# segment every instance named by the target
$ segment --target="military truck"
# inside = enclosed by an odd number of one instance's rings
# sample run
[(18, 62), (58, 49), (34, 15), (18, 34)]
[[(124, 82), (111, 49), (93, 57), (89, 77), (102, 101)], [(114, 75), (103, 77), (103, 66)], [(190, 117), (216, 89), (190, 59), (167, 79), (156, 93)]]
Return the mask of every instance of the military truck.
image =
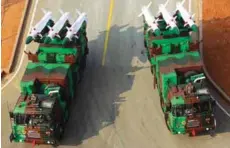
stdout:
[[(37, 144), (50, 144), (54, 146), (57, 146), (63, 136), (66, 124), (68, 120), (70, 112), (70, 107), (71, 103), (75, 97), (75, 91), (78, 83), (80, 83), (83, 75), (83, 72), (86, 66), (86, 61), (88, 53), (88, 40), (86, 34), (86, 28), (87, 22), (85, 17), (80, 23), (79, 18), (75, 21), (78, 22), (78, 28), (73, 28), (73, 24), (71, 27), (68, 22), (63, 22), (63, 25), (53, 38), (49, 36), (47, 41), (47, 36), (53, 29), (49, 26), (50, 30), (46, 29), (43, 29), (43, 34), (35, 37), (31, 35), (26, 42), (28, 44), (32, 42), (40, 44), (35, 52), (25, 51), (29, 61), (26, 67), (26, 69), (20, 83), (21, 93), (14, 108), (10, 113), (12, 132), (10, 136), (10, 141), (19, 142), (27, 142)], [(66, 36), (69, 31), (70, 26), (77, 36), (68, 36), (68, 42), (66, 42)], [(51, 22), (48, 20), (47, 25)]]
[(199, 44), (194, 33), (198, 32), (198, 28), (190, 16), (186, 9), (184, 9), (181, 3), (177, 3), (177, 9), (172, 17), (163, 4), (159, 6), (159, 15), (156, 17), (152, 16), (148, 9), (150, 5), (142, 7), (142, 11), (144, 26), (144, 43), (146, 50), (146, 54), (151, 65), (151, 71), (154, 76), (153, 87), (158, 89), (162, 110), (164, 114), (165, 122), (168, 128), (172, 134), (183, 134), (188, 133), (192, 136), (194, 136), (198, 133), (204, 131), (211, 131), (212, 134), (216, 127), (216, 120), (214, 114), (215, 101), (209, 92), (205, 75), (203, 69), (203, 65), (199, 50)]
[(191, 135), (195, 136), (197, 132), (206, 131), (213, 131), (216, 126), (216, 120), (213, 113), (215, 101), (210, 94), (206, 83), (206, 79), (202, 68), (202, 64), (198, 52), (188, 52), (186, 53), (182, 53), (170, 55), (161, 55), (156, 57), (156, 68), (154, 72), (155, 76), (155, 81), (154, 85), (157, 85), (158, 91), (159, 93), (161, 106), (165, 117), (166, 124), (170, 131), (174, 134), (181, 134), (188, 133)]

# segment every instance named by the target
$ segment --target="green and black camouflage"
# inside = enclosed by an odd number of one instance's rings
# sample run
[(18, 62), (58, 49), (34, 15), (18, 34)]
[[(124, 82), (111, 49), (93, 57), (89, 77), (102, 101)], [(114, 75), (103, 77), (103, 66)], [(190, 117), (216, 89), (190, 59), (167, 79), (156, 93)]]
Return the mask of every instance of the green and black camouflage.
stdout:
[[(10, 115), (12, 126), (12, 132), (10, 136), (10, 141), (21, 142), (29, 142), (39, 144), (47, 144), (58, 145), (59, 142), (63, 134), (65, 125), (68, 120), (70, 104), (74, 98), (74, 93), (77, 85), (81, 80), (86, 64), (86, 60), (88, 52), (88, 40), (86, 34), (86, 26), (84, 23), (78, 33), (78, 39), (75, 39), (63, 45), (64, 36), (67, 30), (66, 27), (71, 26), (67, 23), (60, 32), (61, 38), (56, 37), (49, 42), (45, 41), (48, 33), (48, 27), (45, 28), (42, 33), (43, 37), (35, 39), (34, 43), (40, 43), (36, 53), (26, 52), (28, 56), (29, 61), (27, 65), (23, 76), (20, 83), (21, 93), (14, 108), (10, 111)], [(27, 44), (31, 42), (28, 36)]]
[(191, 27), (185, 24), (179, 12), (178, 12), (173, 16), (176, 17), (176, 22), (179, 32), (167, 29), (166, 28), (167, 25), (162, 17), (158, 22), (159, 34), (148, 29), (149, 27), (144, 18), (144, 44), (146, 48), (146, 54), (151, 65), (151, 71), (154, 76), (154, 88), (157, 87), (159, 93), (161, 105), (164, 115), (166, 124), (171, 133), (176, 134), (182, 134), (189, 133), (194, 136), (196, 133), (208, 130), (213, 131), (216, 127), (216, 122), (213, 111), (215, 102), (210, 93), (207, 86), (201, 57), (199, 51), (199, 42), (194, 40), (190, 33), (198, 32), (198, 28), (195, 24)]

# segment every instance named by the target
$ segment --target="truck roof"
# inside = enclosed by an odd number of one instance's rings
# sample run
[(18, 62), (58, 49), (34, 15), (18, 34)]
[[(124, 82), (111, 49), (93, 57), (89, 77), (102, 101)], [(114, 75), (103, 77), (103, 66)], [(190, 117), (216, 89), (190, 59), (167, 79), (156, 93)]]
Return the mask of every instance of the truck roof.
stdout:
[(202, 67), (202, 63), (200, 57), (195, 55), (189, 54), (185, 54), (181, 57), (178, 57), (174, 56), (176, 57), (170, 56), (166, 57), (164, 60), (158, 61), (159, 67), (161, 73), (170, 73), (175, 71), (175, 69), (187, 68), (196, 67), (200, 67), (200, 68)]
[(42, 82), (47, 81), (60, 81), (60, 83), (64, 83), (65, 80), (67, 76), (69, 70), (70, 64), (66, 64), (44, 63), (35, 63), (29, 62), (26, 68), (26, 70), (22, 79), (22, 82), (35, 81), (33, 80), (37, 79)]

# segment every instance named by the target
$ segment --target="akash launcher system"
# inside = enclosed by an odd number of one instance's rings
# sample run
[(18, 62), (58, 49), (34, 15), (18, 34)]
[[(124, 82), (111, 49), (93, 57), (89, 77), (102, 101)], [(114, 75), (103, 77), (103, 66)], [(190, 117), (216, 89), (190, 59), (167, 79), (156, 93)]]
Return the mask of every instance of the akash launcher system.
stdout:
[(21, 93), (14, 108), (10, 113), (12, 132), (10, 136), (10, 141), (19, 142), (30, 142), (36, 144), (51, 144), (56, 147), (64, 134), (65, 126), (69, 117), (69, 111), (71, 103), (75, 97), (75, 92), (77, 84), (81, 81), (86, 64), (86, 60), (88, 52), (88, 40), (86, 34), (86, 29), (87, 21), (86, 14), (78, 12), (79, 16), (72, 26), (69, 21), (69, 12), (65, 13), (61, 11), (62, 16), (60, 18), (55, 24), (52, 18), (52, 13), (44, 10), (45, 16), (33, 27), (26, 41), (26, 45), (32, 42), (39, 43), (39, 46), (36, 53), (28, 52), (26, 51), (29, 61), (20, 84), (21, 89)]
[(206, 78), (204, 74), (202, 62), (199, 51), (199, 43), (196, 41), (194, 42), (191, 35), (192, 32), (197, 32), (198, 28), (193, 20), (193, 15), (191, 16), (183, 6), (185, 0), (181, 2), (176, 3), (176, 9), (172, 15), (167, 11), (166, 6), (169, 1), (164, 4), (159, 5), (158, 17), (154, 17), (149, 10), (151, 3), (147, 6), (142, 7), (142, 13), (138, 16), (143, 16), (144, 26), (144, 42), (146, 49), (146, 53), (151, 64), (151, 71), (154, 76), (154, 88), (157, 87), (159, 93), (161, 106), (163, 111), (166, 125), (172, 134), (183, 134), (188, 133), (194, 136), (199, 132), (206, 131), (213, 131), (216, 127), (216, 120), (213, 112), (215, 104), (214, 100), (210, 94), (206, 84)]

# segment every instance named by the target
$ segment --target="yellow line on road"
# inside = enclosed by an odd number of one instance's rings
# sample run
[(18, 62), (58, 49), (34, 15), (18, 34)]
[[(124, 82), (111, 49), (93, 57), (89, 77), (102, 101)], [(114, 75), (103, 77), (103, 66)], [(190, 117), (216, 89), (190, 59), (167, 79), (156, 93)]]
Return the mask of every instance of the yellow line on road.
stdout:
[(110, 5), (108, 18), (106, 30), (106, 35), (104, 45), (104, 47), (102, 59), (102, 66), (106, 65), (105, 64), (105, 61), (107, 50), (108, 45), (109, 35), (111, 24), (113, 10), (114, 4), (114, 0), (110, 0)]

